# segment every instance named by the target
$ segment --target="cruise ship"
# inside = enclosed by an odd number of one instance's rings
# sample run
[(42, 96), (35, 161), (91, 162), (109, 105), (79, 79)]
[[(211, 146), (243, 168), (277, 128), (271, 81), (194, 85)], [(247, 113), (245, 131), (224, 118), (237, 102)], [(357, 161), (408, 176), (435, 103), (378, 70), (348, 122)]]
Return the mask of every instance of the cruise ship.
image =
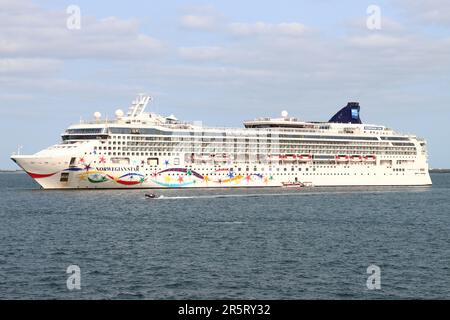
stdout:
[(359, 102), (350, 102), (327, 122), (307, 122), (291, 116), (284, 110), (279, 118), (261, 118), (245, 121), (243, 128), (208, 128), (199, 123), (182, 122), (172, 115), (164, 116), (146, 110), (153, 98), (141, 93), (132, 103), (127, 113), (117, 109), (114, 119), (102, 119), (101, 114), (96, 112), (92, 121), (85, 121), (69, 126), (62, 136), (61, 142), (33, 155), (13, 155), (11, 159), (44, 189), (106, 189), (129, 188), (197, 188), (282, 187), (296, 184), (318, 186), (420, 186), (432, 184), (428, 169), (428, 158), (426, 141), (414, 135), (400, 134), (384, 126), (365, 124), (361, 122)]

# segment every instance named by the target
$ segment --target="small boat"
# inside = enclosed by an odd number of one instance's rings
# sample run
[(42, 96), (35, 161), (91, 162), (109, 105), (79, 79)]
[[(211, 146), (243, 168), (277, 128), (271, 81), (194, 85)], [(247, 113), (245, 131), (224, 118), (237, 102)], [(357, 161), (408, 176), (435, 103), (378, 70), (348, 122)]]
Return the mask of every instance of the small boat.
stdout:
[(152, 193), (150, 194), (145, 194), (145, 198), (148, 199), (155, 199), (159, 198), (158, 196)]
[(282, 187), (287, 188), (298, 188), (305, 187), (305, 184), (300, 182), (284, 182), (283, 184), (282, 182)]

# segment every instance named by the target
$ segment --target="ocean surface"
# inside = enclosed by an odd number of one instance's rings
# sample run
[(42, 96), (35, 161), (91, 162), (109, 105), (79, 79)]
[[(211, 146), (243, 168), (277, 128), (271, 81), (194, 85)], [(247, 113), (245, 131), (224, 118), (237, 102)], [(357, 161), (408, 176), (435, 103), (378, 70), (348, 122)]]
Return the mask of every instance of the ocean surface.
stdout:
[[(165, 197), (157, 200), (144, 199), (145, 190), (109, 191), (42, 191), (27, 175), (20, 173), (1, 173), (0, 178), (0, 299), (413, 299), (450, 298), (450, 174), (434, 174), (432, 187), (311, 188), (299, 190), (273, 189), (257, 189), (175, 190), (157, 191)], [(69, 276), (66, 272), (69, 265), (78, 265), (81, 271), (81, 290), (68, 290), (66, 283)], [(381, 269), (381, 290), (369, 290), (366, 285), (368, 267), (373, 264)]]

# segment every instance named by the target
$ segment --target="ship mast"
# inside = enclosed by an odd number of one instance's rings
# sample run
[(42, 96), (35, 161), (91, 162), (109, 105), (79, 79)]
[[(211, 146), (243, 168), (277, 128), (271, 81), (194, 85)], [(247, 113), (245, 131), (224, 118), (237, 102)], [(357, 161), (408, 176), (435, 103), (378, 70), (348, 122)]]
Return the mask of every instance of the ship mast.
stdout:
[(129, 109), (127, 115), (129, 117), (137, 117), (141, 115), (145, 110), (145, 109), (149, 102), (150, 102), (154, 99), (152, 97), (145, 94), (139, 94), (137, 98), (132, 102), (132, 104)]

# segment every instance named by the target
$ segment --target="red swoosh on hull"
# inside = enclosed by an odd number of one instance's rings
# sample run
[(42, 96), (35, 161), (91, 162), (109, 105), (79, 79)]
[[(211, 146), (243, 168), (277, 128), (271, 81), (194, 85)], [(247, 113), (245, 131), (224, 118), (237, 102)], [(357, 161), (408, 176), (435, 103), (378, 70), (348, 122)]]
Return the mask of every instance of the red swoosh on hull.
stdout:
[(123, 185), (136, 185), (142, 183), (139, 181), (129, 181), (117, 180), (116, 182)]
[(40, 174), (28, 172), (26, 173), (31, 177), (35, 179), (45, 178), (50, 177), (56, 174), (57, 172), (49, 174)]
[(129, 181), (114, 179), (115, 178), (109, 175), (106, 175), (111, 179), (115, 181), (115, 182), (120, 184), (129, 186), (136, 185), (142, 183), (139, 181)]

